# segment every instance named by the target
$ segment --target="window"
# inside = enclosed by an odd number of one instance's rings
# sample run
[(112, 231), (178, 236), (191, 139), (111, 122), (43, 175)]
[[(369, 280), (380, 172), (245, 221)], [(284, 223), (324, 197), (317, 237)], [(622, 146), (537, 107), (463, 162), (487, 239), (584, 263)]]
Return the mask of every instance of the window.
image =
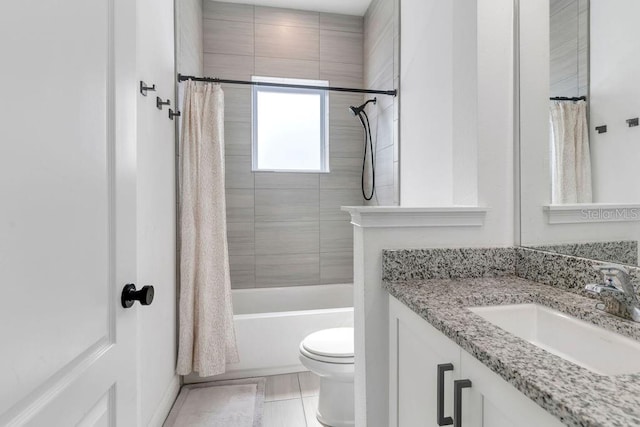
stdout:
[[(257, 171), (318, 172), (328, 172), (328, 94), (326, 90), (318, 89), (305, 89), (257, 86), (253, 86), (252, 102), (253, 116), (253, 149), (252, 170)], [(328, 86), (328, 81), (254, 77), (252, 81), (301, 85)]]

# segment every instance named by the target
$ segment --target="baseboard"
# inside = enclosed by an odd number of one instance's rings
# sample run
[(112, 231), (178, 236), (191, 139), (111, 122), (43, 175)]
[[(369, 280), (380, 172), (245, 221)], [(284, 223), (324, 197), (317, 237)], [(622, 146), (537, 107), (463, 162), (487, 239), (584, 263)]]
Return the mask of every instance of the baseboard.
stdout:
[(180, 390), (180, 376), (175, 375), (170, 382), (164, 395), (149, 422), (147, 427), (162, 427), (175, 401)]
[(277, 375), (300, 372), (309, 370), (301, 364), (284, 367), (265, 368), (242, 370), (234, 371), (232, 370), (220, 375), (208, 377), (200, 377), (194, 374), (189, 375), (184, 377), (184, 384), (193, 384), (202, 382), (206, 382), (224, 380), (250, 378)]

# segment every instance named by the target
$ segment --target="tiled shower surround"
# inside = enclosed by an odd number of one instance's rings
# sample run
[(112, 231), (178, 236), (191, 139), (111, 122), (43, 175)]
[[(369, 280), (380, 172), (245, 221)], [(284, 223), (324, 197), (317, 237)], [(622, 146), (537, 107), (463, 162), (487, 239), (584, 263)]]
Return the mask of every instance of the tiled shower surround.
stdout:
[[(399, 88), (399, 0), (373, 0), (364, 17), (364, 87), (371, 89), (384, 89)], [(369, 205), (386, 206), (399, 204), (399, 150), (398, 131), (399, 127), (398, 106), (399, 101), (398, 97), (378, 96), (376, 107), (367, 109), (371, 122), (372, 135), (375, 146), (376, 193), (373, 199), (365, 204)]]
[[(232, 287), (241, 288), (346, 283), (353, 282), (353, 234), (348, 213), (339, 211), (341, 205), (364, 205), (360, 187), (360, 179), (363, 150), (363, 134), (360, 122), (348, 112), (349, 105), (361, 105), (364, 96), (357, 94), (330, 93), (330, 173), (252, 173), (251, 168), (251, 88), (224, 84), (225, 97), (225, 133), (228, 236)], [(230, 79), (250, 80), (252, 75), (261, 76), (328, 80), (331, 86), (363, 87), (363, 17), (358, 17), (226, 3), (204, 0), (204, 75)]]

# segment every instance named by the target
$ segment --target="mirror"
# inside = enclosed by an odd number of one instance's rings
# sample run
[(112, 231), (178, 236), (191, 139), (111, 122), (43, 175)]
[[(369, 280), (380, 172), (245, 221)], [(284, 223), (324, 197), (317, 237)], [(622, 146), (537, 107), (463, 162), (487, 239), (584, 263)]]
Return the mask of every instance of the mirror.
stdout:
[(640, 27), (636, 22), (640, 12), (640, 2), (636, 0), (525, 0), (519, 4), (519, 73), (520, 245), (606, 261), (637, 265), (640, 228), (640, 129), (637, 125), (640, 114), (640, 85), (637, 80), (640, 70)]

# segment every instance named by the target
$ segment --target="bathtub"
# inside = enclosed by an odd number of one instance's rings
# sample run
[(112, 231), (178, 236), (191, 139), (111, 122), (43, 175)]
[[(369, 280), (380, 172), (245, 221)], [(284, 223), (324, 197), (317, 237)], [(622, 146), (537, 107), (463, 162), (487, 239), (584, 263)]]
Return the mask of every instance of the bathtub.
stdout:
[(300, 286), (288, 287), (244, 289), (233, 290), (234, 321), (240, 358), (240, 363), (229, 365), (225, 374), (211, 378), (202, 378), (192, 375), (185, 377), (185, 383), (225, 379), (230, 379), (281, 374), (306, 370), (298, 360), (300, 342), (307, 335), (318, 330), (335, 327), (353, 326), (353, 286), (349, 284)]

